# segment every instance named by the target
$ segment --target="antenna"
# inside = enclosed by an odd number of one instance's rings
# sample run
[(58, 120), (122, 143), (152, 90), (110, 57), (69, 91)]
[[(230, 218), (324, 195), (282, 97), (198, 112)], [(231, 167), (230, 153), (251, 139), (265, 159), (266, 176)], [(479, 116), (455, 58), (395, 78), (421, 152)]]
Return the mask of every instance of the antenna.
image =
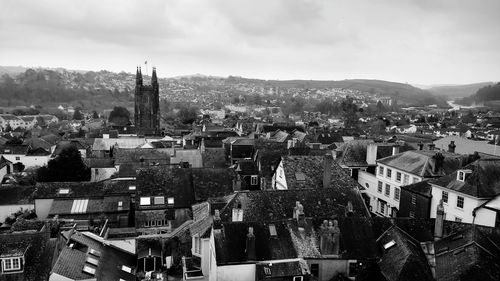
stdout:
[(148, 71), (147, 64), (147, 60), (145, 60), (144, 65), (145, 63), (146, 71), (146, 76), (148, 76)]

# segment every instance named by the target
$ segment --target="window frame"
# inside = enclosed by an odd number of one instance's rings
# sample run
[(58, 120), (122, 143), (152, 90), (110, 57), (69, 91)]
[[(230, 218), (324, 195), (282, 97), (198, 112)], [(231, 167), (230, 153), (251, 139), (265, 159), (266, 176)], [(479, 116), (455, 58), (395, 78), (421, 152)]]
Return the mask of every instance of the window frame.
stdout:
[(379, 167), (379, 173), (377, 173), (381, 176), (385, 175), (384, 174), (384, 167), (380, 166)]
[(390, 184), (386, 183), (385, 186), (384, 195), (388, 197), (390, 197), (390, 194), (391, 188)]
[(251, 178), (251, 185), (257, 185), (258, 183), (258, 176), (256, 175), (252, 175)]
[(402, 173), (398, 171), (396, 171), (396, 182), (401, 182), (402, 178)]
[(398, 187), (395, 187), (394, 195), (394, 199), (395, 201), (399, 201), (400, 199), (401, 193), (400, 195), (401, 191)]
[(151, 204), (151, 197), (145, 196), (147, 197), (140, 197), (140, 206), (150, 206)]
[(448, 192), (443, 190), (441, 196), (441, 200), (442, 198), (443, 203), (448, 203), (449, 199), (449, 194)]
[[(6, 258), (2, 259), (2, 267), (3, 271), (9, 271), (9, 272), (13, 271), (17, 271), (21, 270), (22, 266), (21, 257), (13, 257), (9, 258)], [(14, 261), (18, 262), (16, 267)], [(9, 267), (7, 267), (7, 264), (9, 264)], [(6, 262), (8, 261), (9, 263)]]
[(404, 185), (408, 185), (410, 181), (410, 176), (407, 174), (403, 174), (403, 183)]
[[(154, 195), (153, 200), (154, 205), (164, 205), (165, 203), (165, 197), (163, 196), (155, 196)], [(158, 199), (160, 202), (157, 202)], [(163, 203), (161, 203), (162, 200)]]
[[(465, 198), (462, 196), (458, 195), (457, 198), (457, 200), (456, 207), (460, 209), (463, 209), (464, 207)], [(461, 201), (461, 205), (460, 203)]]
[(382, 194), (383, 189), (383, 185), (382, 181), (378, 181), (378, 184), (377, 189), (378, 193), (381, 193)]
[(392, 179), (392, 169), (388, 168), (386, 170), (386, 177), (390, 179)]

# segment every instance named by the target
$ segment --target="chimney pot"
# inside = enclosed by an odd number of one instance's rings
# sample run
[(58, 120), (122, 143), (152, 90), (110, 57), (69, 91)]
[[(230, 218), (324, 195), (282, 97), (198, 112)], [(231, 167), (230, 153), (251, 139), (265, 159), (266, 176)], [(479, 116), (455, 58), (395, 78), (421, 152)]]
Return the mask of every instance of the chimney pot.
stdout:
[(434, 232), (434, 240), (436, 241), (440, 240), (443, 236), (444, 218), (444, 213), (443, 200), (441, 199), (438, 206), (437, 205), (436, 216)]
[(418, 144), (418, 148), (420, 148), (417, 150), (423, 150), (424, 145), (421, 140)]
[(455, 147), (456, 149), (455, 141), (451, 141), (449, 145), (448, 146), (448, 152), (453, 153), (455, 153)]

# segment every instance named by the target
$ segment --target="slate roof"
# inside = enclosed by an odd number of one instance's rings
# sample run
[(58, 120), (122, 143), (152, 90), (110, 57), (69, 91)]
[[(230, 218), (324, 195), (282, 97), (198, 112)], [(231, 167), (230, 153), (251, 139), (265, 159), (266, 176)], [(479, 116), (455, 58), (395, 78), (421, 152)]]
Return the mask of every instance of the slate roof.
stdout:
[[(479, 159), (448, 175), (438, 179), (432, 180), (430, 183), (443, 187), (478, 198), (485, 198), (492, 197), (500, 193), (500, 159)], [(472, 174), (467, 175), (464, 182), (457, 180), (457, 173), (461, 170), (472, 170)]]
[(462, 231), (454, 233), (436, 242), (434, 247), (436, 255), (436, 279), (441, 280), (500, 280), (500, 249), (497, 243), (500, 236), (500, 230), (496, 228), (496, 232), (492, 238), (492, 233), (486, 233), (479, 228), (472, 226)]
[[(33, 198), (37, 199), (50, 198), (84, 198), (101, 197), (107, 195), (115, 195), (122, 194), (120, 195), (135, 193), (135, 191), (129, 191), (129, 185), (135, 185), (133, 180), (103, 180), (105, 181), (93, 182), (37, 182)], [(69, 193), (65, 194), (58, 193), (62, 189), (69, 189)]]
[(115, 168), (114, 161), (113, 159), (103, 158), (88, 158), (84, 159), (84, 161), (89, 168)]
[(195, 200), (198, 202), (207, 200), (210, 197), (215, 197), (224, 196), (233, 193), (233, 180), (236, 180), (237, 175), (232, 169), (226, 168), (193, 168), (191, 169)]
[(92, 148), (93, 151), (106, 150), (110, 150), (111, 147), (114, 146), (122, 148), (136, 148), (141, 146), (145, 144), (146, 142), (144, 138), (111, 138), (107, 139), (101, 138), (96, 138), (93, 143)]
[[(256, 263), (256, 275), (259, 280), (264, 280), (270, 276), (273, 278), (279, 278), (300, 276), (309, 274), (308, 265), (304, 260), (293, 260), (291, 261), (287, 261), (273, 262), (271, 267), (268, 262), (260, 263)], [(266, 274), (266, 269), (264, 268), (268, 268), (270, 274)]]
[(321, 133), (317, 133), (315, 136), (315, 141), (320, 143), (323, 144), (332, 144), (336, 142), (343, 142), (342, 137), (341, 135), (337, 133), (323, 132)]
[(349, 167), (364, 166), (368, 166), (366, 161), (367, 147), (370, 144), (375, 142), (372, 140), (355, 140), (344, 143), (341, 147), (336, 148), (338, 152), (338, 150), (342, 151), (341, 157), (336, 159), (339, 164), (344, 165)]
[(427, 180), (423, 180), (425, 181), (422, 181), (405, 186), (401, 186), (401, 188), (411, 192), (419, 194), (429, 198), (433, 197), (432, 196), (432, 187)]
[(48, 142), (42, 138), (38, 138), (35, 137), (31, 138), (24, 140), (23, 144), (29, 145), (32, 149), (41, 148), (46, 149), (44, 150), (50, 151), (52, 144)]
[(29, 150), (29, 146), (27, 145), (12, 145), (8, 144), (0, 147), (0, 154), (8, 154), (21, 155), (25, 155), (27, 154)]
[(439, 151), (444, 157), (442, 167), (435, 172), (433, 170), (435, 161), (433, 157), (439, 152), (434, 150), (411, 150), (405, 152), (377, 160), (377, 163), (383, 164), (406, 172), (426, 178), (442, 176), (451, 173), (461, 166), (463, 157), (461, 155), (442, 151)]
[[(98, 241), (85, 234), (75, 231), (70, 238), (70, 244), (76, 242), (76, 245), (73, 249), (66, 245), (62, 249), (57, 260), (52, 269), (52, 272), (74, 280), (85, 280), (94, 278), (97, 280), (117, 280), (121, 278), (125, 280), (135, 280), (135, 275), (127, 273), (121, 270), (121, 266), (125, 265), (134, 269), (137, 261), (136, 258), (132, 255), (102, 244)], [(95, 277), (82, 271), (85, 264), (89, 265), (86, 261), (91, 248), (100, 252), (101, 256), (97, 257), (98, 265), (90, 265), (91, 267), (96, 269)], [(68, 234), (62, 234), (67, 238)]]
[[(411, 280), (419, 281), (434, 280), (427, 259), (422, 250), (418, 241), (414, 239), (408, 234), (403, 231), (396, 226), (392, 226), (377, 239), (377, 240), (382, 252), (382, 256), (379, 265), (382, 273), (388, 281), (413, 281)], [(391, 241), (396, 244), (384, 250), (384, 245), (391, 242)]]
[(25, 260), (23, 273), (0, 274), (0, 281), (37, 281), (48, 280), (51, 268), (52, 259), (54, 254), (55, 245), (50, 239), (50, 232), (43, 227), (41, 231), (35, 232), (31, 231), (27, 232), (17, 232), (2, 234), (0, 234), (0, 255), (11, 253), (20, 252), (24, 253)]
[[(323, 188), (323, 173), (324, 169), (323, 166), (324, 157), (320, 156), (283, 156), (282, 161), (288, 189), (307, 188)], [(331, 167), (331, 180), (330, 187), (340, 188), (342, 187), (354, 189), (358, 189), (358, 183), (349, 176), (336, 162), (332, 160)], [(297, 180), (296, 175), (298, 173), (303, 173), (305, 176), (305, 180)]]
[(287, 149), (277, 149), (261, 148), (257, 150), (255, 158), (256, 158), (256, 163), (260, 163), (261, 167), (261, 172), (260, 170), (261, 175), (269, 179), (271, 178), (275, 170), (278, 166), (282, 156), (287, 154)]
[(35, 190), (35, 186), (9, 186), (0, 188), (0, 206), (6, 205), (29, 204), (34, 204), (33, 197), (33, 193)]
[(169, 149), (140, 148), (126, 148), (128, 149), (120, 148), (115, 148), (113, 152), (113, 156), (115, 160), (115, 164), (118, 165), (125, 163), (140, 163), (142, 158), (145, 163), (170, 164), (170, 156)]
[(206, 148), (204, 152), (202, 152), (203, 167), (210, 167), (214, 168), (219, 167), (225, 167), (227, 162), (226, 157), (226, 150), (223, 148)]
[(339, 185), (338, 187), (326, 189), (304, 189), (282, 190), (254, 191), (239, 191), (224, 208), (220, 211), (220, 215), (223, 222), (232, 220), (232, 209), (240, 205), (243, 211), (243, 221), (250, 222), (283, 220), (293, 217), (293, 210), (298, 200), (304, 207), (305, 216), (320, 219), (331, 219), (345, 216), (349, 200), (353, 206), (353, 217), (369, 217), (368, 213), (360, 194), (357, 189), (351, 189)]
[[(88, 205), (84, 213), (71, 213), (74, 202), (74, 199), (55, 199), (52, 204), (49, 212), (49, 216), (60, 215), (80, 215), (99, 214), (121, 212), (127, 212), (130, 208), (130, 196), (114, 196), (112, 197), (94, 198), (88, 199)], [(119, 201), (121, 201), (123, 205), (119, 208), (118, 204)]]

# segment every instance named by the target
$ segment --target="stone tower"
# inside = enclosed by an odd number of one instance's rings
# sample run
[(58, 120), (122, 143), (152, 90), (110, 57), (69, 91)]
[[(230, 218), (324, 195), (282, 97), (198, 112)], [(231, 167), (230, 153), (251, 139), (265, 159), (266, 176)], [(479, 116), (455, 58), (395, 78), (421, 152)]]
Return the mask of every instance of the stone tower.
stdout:
[(137, 133), (142, 134), (159, 134), (160, 132), (159, 98), (159, 86), (156, 73), (156, 69), (154, 67), (153, 69), (151, 81), (151, 85), (144, 85), (140, 66), (139, 68), (138, 66), (136, 74), (135, 99), (135, 115), (134, 113), (135, 126), (137, 129)]

